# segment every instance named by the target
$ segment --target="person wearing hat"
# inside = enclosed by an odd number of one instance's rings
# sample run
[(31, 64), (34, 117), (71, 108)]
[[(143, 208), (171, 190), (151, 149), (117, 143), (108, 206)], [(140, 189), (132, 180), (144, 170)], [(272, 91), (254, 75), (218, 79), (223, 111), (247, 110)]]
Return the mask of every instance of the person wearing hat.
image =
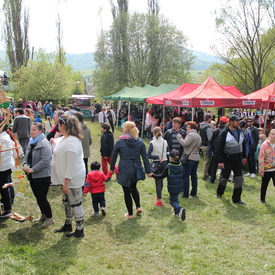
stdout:
[(213, 132), (211, 140), (211, 145), (212, 157), (209, 169), (210, 181), (210, 183), (214, 183), (216, 179), (216, 174), (218, 166), (218, 163), (216, 158), (215, 149), (217, 147), (217, 143), (218, 137), (220, 133), (227, 125), (229, 121), (229, 118), (225, 116), (222, 116), (219, 120), (218, 128)]
[(215, 151), (218, 165), (222, 170), (221, 176), (219, 180), (219, 184), (217, 190), (217, 197), (221, 198), (224, 193), (226, 186), (228, 180), (232, 170), (234, 174), (234, 188), (232, 198), (233, 203), (240, 204), (246, 204), (241, 199), (243, 178), (242, 177), (242, 166), (247, 162), (246, 155), (246, 149), (243, 132), (239, 128), (239, 122), (240, 118), (236, 115), (232, 115), (229, 119), (229, 126), (224, 128), (221, 132), (218, 137), (217, 146)]
[(249, 176), (253, 178), (256, 176), (256, 169), (255, 154), (259, 140), (259, 133), (258, 128), (257, 128), (252, 124), (254, 124), (254, 120), (253, 117), (249, 117), (246, 121), (247, 129), (251, 134), (253, 142), (249, 147), (248, 160), (248, 164), (249, 172), (243, 176)]

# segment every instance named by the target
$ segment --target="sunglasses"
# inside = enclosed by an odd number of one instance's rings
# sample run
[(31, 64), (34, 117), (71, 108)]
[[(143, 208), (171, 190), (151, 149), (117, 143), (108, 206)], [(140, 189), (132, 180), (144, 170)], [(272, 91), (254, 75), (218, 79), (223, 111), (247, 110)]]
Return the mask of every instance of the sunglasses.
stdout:
[(61, 117), (59, 117), (59, 122), (62, 122), (60, 123), (61, 125), (64, 124), (66, 125), (66, 124), (65, 120)]
[(252, 123), (252, 121), (245, 121), (248, 123)]

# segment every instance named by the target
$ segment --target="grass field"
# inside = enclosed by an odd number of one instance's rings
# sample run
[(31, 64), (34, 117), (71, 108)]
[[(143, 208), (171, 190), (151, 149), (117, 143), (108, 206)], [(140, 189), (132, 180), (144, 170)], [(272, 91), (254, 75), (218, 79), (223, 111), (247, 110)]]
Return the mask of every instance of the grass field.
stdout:
[[(164, 198), (164, 207), (157, 207), (153, 204), (155, 200), (155, 188), (153, 179), (148, 179), (138, 184), (141, 197), (141, 203), (144, 210), (142, 214), (130, 221), (124, 218), (125, 208), (122, 189), (114, 179), (107, 183), (106, 200), (107, 200), (106, 217), (95, 217), (90, 215), (93, 211), (90, 196), (84, 197), (85, 223), (85, 239), (68, 239), (62, 234), (53, 233), (54, 229), (61, 227), (64, 222), (64, 212), (61, 200), (61, 191), (59, 186), (51, 186), (48, 197), (53, 209), (55, 224), (45, 229), (41, 228), (39, 223), (24, 222), (20, 223), (10, 219), (0, 219), (0, 275), (19, 274), (126, 274), (151, 274), (155, 275), (196, 274), (275, 274), (274, 256), (275, 252), (275, 211), (274, 186), (270, 184), (265, 205), (259, 203), (260, 176), (253, 179), (245, 177), (242, 199), (248, 204), (244, 205), (236, 205), (231, 203), (232, 183), (228, 183), (225, 195), (222, 199), (215, 198), (215, 190), (217, 185), (201, 180), (201, 160), (199, 174), (200, 178), (197, 198), (180, 199), (180, 204), (187, 209), (187, 219), (183, 222), (172, 216), (172, 208), (169, 204), (169, 200), (165, 179)], [(39, 217), (38, 207), (28, 184), (26, 184), (23, 197), (16, 197), (13, 210), (21, 215)], [(99, 150), (100, 132), (100, 126), (96, 123), (87, 122), (91, 129), (93, 141), (90, 160), (100, 160)], [(121, 130), (116, 128), (115, 135), (117, 140)]]

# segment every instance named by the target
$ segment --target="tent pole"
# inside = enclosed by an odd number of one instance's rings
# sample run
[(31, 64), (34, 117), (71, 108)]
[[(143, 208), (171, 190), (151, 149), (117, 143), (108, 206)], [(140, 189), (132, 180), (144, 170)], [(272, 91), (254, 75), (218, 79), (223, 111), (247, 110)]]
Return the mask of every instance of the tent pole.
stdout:
[(118, 100), (117, 105), (117, 115), (116, 126), (118, 126), (119, 115), (120, 105), (121, 107), (121, 102), (122, 101)]
[(143, 137), (144, 127), (145, 123), (144, 125), (145, 110), (145, 101), (143, 104), (143, 112), (142, 121), (141, 136), (141, 140)]
[(162, 132), (164, 133), (165, 124), (164, 120), (165, 122), (165, 107), (163, 103), (163, 117), (162, 121), (163, 125)]
[(194, 121), (195, 112), (195, 108), (193, 106), (192, 108), (192, 121)]
[(266, 131), (266, 127), (268, 114), (269, 106), (269, 102), (268, 102), (265, 116), (264, 125), (264, 134)]
[(130, 114), (130, 100), (128, 103), (128, 120), (129, 122)]

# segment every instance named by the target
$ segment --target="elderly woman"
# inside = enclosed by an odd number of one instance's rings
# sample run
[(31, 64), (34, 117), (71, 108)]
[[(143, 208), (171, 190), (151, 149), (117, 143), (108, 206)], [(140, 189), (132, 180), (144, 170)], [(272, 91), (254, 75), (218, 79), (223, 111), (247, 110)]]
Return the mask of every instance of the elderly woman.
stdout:
[(178, 142), (183, 146), (185, 155), (186, 154), (190, 154), (187, 163), (183, 165), (184, 169), (183, 190), (183, 196), (181, 197), (188, 198), (189, 196), (189, 184), (190, 186), (189, 178), (191, 175), (192, 189), (190, 195), (193, 196), (197, 196), (197, 190), (198, 184), (197, 173), (198, 165), (200, 160), (199, 149), (201, 145), (201, 138), (199, 134), (197, 132), (198, 127), (196, 123), (192, 121), (186, 123), (186, 129), (187, 133), (184, 139), (183, 139), (182, 135), (178, 134), (177, 137)]
[(34, 221), (45, 221), (41, 226), (46, 227), (54, 223), (52, 216), (52, 212), (51, 207), (47, 199), (48, 190), (51, 182), (51, 168), (52, 150), (51, 146), (49, 142), (44, 136), (42, 123), (34, 122), (31, 127), (30, 134), (31, 136), (24, 159), (23, 164), (23, 169), (25, 173), (27, 173), (30, 184), (31, 187), (41, 212), (41, 217)]
[(74, 217), (76, 221), (76, 229), (74, 233), (66, 234), (66, 237), (75, 237), (79, 238), (84, 237), (84, 213), (82, 205), (82, 189), (85, 179), (85, 166), (83, 160), (83, 151), (81, 142), (82, 134), (81, 126), (79, 120), (74, 116), (65, 114), (59, 117), (58, 122), (59, 130), (63, 137), (62, 139), (55, 148), (53, 152), (53, 156), (51, 164), (52, 170), (52, 181), (57, 182), (63, 185), (63, 201), (65, 208), (65, 212), (66, 218), (64, 226), (59, 229), (55, 230), (55, 232), (72, 232), (72, 218)]
[(123, 134), (116, 143), (112, 154), (110, 168), (111, 172), (114, 173), (114, 168), (118, 155), (120, 155), (120, 161), (118, 167), (119, 172), (118, 175), (118, 183), (122, 186), (124, 193), (124, 198), (128, 213), (124, 216), (131, 219), (134, 218), (133, 213), (133, 204), (132, 199), (134, 200), (136, 207), (136, 213), (138, 214), (142, 212), (140, 204), (140, 199), (139, 192), (137, 188), (136, 169), (137, 166), (141, 166), (141, 162), (140, 157), (142, 157), (145, 168), (147, 175), (150, 174), (150, 167), (149, 162), (146, 155), (146, 150), (145, 146), (143, 142), (138, 136), (138, 130), (134, 122), (128, 121), (123, 124)]

